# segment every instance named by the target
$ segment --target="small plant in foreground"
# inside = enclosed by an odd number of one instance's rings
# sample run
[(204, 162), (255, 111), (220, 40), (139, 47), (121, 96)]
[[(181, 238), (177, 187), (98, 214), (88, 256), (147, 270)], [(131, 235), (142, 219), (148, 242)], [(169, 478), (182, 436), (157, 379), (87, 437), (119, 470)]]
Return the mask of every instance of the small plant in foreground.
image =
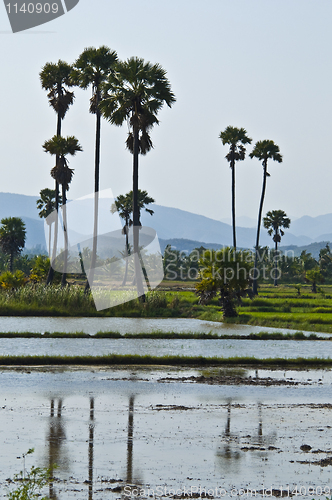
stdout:
[(49, 500), (49, 497), (45, 496), (41, 497), (41, 489), (52, 481), (52, 472), (54, 469), (54, 464), (52, 469), (36, 467), (32, 466), (30, 471), (25, 471), (25, 456), (34, 453), (34, 448), (30, 448), (27, 453), (23, 454), (24, 464), (23, 471), (22, 471), (14, 477), (14, 482), (18, 482), (20, 483), (18, 487), (7, 494), (7, 498), (10, 500), (33, 500), (39, 498), (42, 500)]

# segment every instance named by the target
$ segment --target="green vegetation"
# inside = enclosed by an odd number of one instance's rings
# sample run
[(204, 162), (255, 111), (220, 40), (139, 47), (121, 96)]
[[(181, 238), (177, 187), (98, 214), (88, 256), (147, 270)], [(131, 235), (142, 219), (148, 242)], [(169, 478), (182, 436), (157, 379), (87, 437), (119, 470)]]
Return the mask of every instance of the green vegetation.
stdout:
[[(284, 231), (280, 228), (289, 228), (291, 222), (283, 210), (272, 210), (267, 213), (263, 220), (264, 227), (268, 230), (268, 233), (271, 237), (273, 234), (273, 240), (275, 244), (275, 256), (278, 257), (278, 244), (281, 240), (281, 236), (284, 236)], [(275, 257), (274, 281), (274, 285), (277, 286), (278, 276), (278, 261)]]
[(332, 367), (332, 358), (268, 358), (260, 359), (252, 357), (210, 358), (203, 357), (165, 356), (160, 357), (147, 355), (143, 356), (135, 355), (131, 354), (127, 355), (120, 355), (110, 354), (105, 356), (0, 356), (0, 366), (46, 366), (50, 365), (55, 366), (68, 366), (72, 365), (83, 366), (96, 366), (135, 365), (139, 366), (146, 365), (175, 366), (191, 366), (195, 367), (208, 366), (233, 366), (274, 367), (301, 368), (312, 369), (320, 367)]
[[(131, 217), (133, 210), (133, 191), (131, 191), (125, 195), (119, 195), (115, 200), (111, 207), (111, 213), (115, 213), (118, 212), (119, 216), (123, 219), (124, 223), (122, 232), (125, 236), (125, 249), (122, 255), (126, 258), (125, 271), (122, 283), (122, 286), (126, 285), (128, 273), (128, 261), (127, 257), (131, 254), (131, 251), (129, 241), (129, 228), (133, 225), (133, 221)], [(148, 205), (155, 202), (153, 198), (148, 195), (147, 191), (143, 191), (139, 189), (137, 194), (138, 200), (139, 222), (140, 222), (141, 211), (145, 208), (145, 211), (151, 215), (155, 214), (153, 210), (145, 207)]]
[(25, 471), (25, 457), (33, 453), (35, 449), (31, 448), (26, 453), (22, 455), (24, 463), (23, 470), (19, 474), (15, 475), (13, 482), (20, 485), (6, 495), (9, 500), (32, 500), (36, 499), (45, 500), (49, 500), (48, 496), (41, 497), (41, 490), (52, 481), (52, 477), (54, 466), (51, 468), (43, 468), (32, 466), (29, 471)]
[[(52, 226), (55, 221), (55, 212), (52, 217), (48, 217), (56, 210), (56, 191), (48, 188), (40, 190), (40, 197), (36, 202), (38, 211), (40, 210), (38, 214), (40, 218), (45, 218), (47, 224), (49, 228), (48, 243), (48, 251), (50, 255), (51, 250), (51, 246)], [(59, 203), (62, 203), (62, 199), (59, 194), (58, 199)], [(48, 267), (49, 269), (49, 262)]]
[(224, 318), (232, 318), (238, 315), (235, 305), (235, 301), (240, 299), (241, 295), (245, 295), (249, 288), (250, 284), (250, 273), (252, 266), (250, 251), (235, 251), (234, 248), (227, 247), (218, 251), (208, 250), (204, 252), (202, 257), (199, 262), (200, 268), (200, 280), (196, 285), (196, 293), (200, 296), (199, 304), (206, 304), (219, 294)]
[(301, 286), (301, 295), (299, 296), (296, 286), (287, 285), (281, 286), (276, 287), (266, 286), (260, 288), (258, 297), (251, 300), (247, 299), (243, 299), (239, 312), (239, 321), (247, 324), (283, 328), (290, 328), (298, 330), (317, 331), (332, 333), (332, 289), (331, 285), (326, 286), (322, 289), (320, 294), (313, 294), (310, 287), (306, 285)]
[(267, 332), (251, 333), (247, 335), (226, 334), (220, 335), (216, 333), (186, 332), (187, 333), (169, 332), (164, 332), (158, 331), (142, 333), (129, 333), (121, 334), (118, 332), (106, 331), (96, 332), (95, 335), (82, 332), (47, 332), (43, 333), (29, 332), (0, 332), (0, 338), (80, 338), (103, 339), (119, 339), (117, 338), (128, 339), (138, 338), (145, 339), (175, 339), (224, 340), (276, 340), (299, 341), (331, 341), (332, 337), (323, 337), (319, 336), (314, 333), (307, 335), (299, 331), (292, 334), (290, 333), (284, 334), (280, 332)]
[[(147, 294), (145, 303), (141, 303), (138, 299), (123, 303), (111, 308), (97, 312), (94, 303), (92, 294), (84, 293), (84, 286), (76, 286), (64, 287), (52, 285), (34, 284), (30, 283), (23, 287), (0, 291), (0, 316), (14, 315), (19, 316), (94, 316), (129, 317), (193, 317), (205, 319), (207, 315), (217, 321), (222, 320), (222, 315), (216, 305), (202, 306), (198, 305), (198, 299), (193, 292), (185, 292), (178, 294), (174, 292), (152, 291)], [(114, 294), (119, 292), (109, 292)]]
[(13, 268), (14, 257), (20, 254), (24, 248), (26, 237), (26, 230), (25, 225), (22, 219), (18, 217), (9, 217), (1, 219), (0, 236), (0, 247), (3, 253), (9, 256), (9, 270), (12, 274)]

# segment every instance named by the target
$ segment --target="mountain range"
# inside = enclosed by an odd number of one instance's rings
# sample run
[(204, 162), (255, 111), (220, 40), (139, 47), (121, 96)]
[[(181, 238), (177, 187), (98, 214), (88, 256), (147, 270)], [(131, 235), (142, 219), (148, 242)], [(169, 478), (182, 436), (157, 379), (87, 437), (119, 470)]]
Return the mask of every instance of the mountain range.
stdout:
[[(189, 251), (193, 244), (197, 246), (219, 246), (232, 244), (232, 226), (224, 222), (182, 210), (153, 204), (149, 207), (155, 211), (153, 216), (144, 211), (141, 216), (141, 221), (144, 226), (152, 227), (157, 233), (163, 247), (170, 243), (180, 249), (187, 245)], [(0, 193), (0, 219), (13, 216), (22, 218), (26, 225), (27, 232), (26, 249), (38, 247), (47, 249), (44, 230), (44, 221), (39, 218), (36, 206), (37, 196), (30, 196), (11, 193)], [(299, 247), (304, 248), (316, 242), (328, 242), (332, 241), (332, 213), (314, 217), (304, 216), (292, 222), (289, 230), (286, 230), (281, 242), (284, 247)], [(68, 204), (68, 222), (72, 231), (72, 244), (80, 240), (84, 240), (91, 236), (92, 220), (92, 198), (87, 198), (72, 204), (73, 210)], [(256, 236), (256, 228), (237, 226), (237, 239), (238, 247), (245, 248), (253, 248)], [(111, 200), (100, 198), (100, 232), (106, 232), (109, 225)], [(260, 242), (262, 246), (273, 246), (272, 238), (268, 235), (266, 230), (262, 227)], [(246, 217), (244, 219), (246, 225), (254, 224), (253, 220)], [(118, 229), (120, 221), (117, 221), (113, 229)]]

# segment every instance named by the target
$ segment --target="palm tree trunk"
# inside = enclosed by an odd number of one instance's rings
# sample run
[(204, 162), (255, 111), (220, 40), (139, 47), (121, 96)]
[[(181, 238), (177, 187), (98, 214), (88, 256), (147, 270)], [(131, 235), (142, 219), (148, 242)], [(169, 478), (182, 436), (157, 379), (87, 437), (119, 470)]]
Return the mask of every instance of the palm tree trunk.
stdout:
[(86, 283), (85, 290), (87, 292), (91, 286), (88, 284), (93, 282), (94, 274), (94, 269), (96, 264), (97, 248), (98, 222), (99, 198), (99, 181), (100, 159), (100, 145), (101, 123), (101, 114), (99, 109), (100, 97), (100, 92), (97, 88), (96, 97), (96, 132), (95, 155), (95, 176), (94, 199), (94, 216), (93, 239), (93, 243), (91, 263), (91, 267), (89, 273), (88, 279)]
[(52, 227), (52, 223), (50, 223), (49, 226), (49, 234), (48, 249), (48, 253), (50, 257), (51, 254), (51, 243)]
[(233, 246), (236, 251), (236, 235), (235, 216), (235, 162), (233, 158), (232, 159), (231, 163), (232, 177), (232, 216), (233, 236)]
[(258, 275), (258, 271), (257, 267), (258, 261), (259, 243), (261, 223), (262, 217), (263, 206), (265, 195), (266, 186), (267, 168), (267, 161), (264, 160), (263, 165), (263, 182), (262, 191), (259, 209), (258, 222), (256, 239), (255, 252), (254, 270), (253, 291), (254, 295), (258, 295), (257, 285)]
[(62, 212), (63, 220), (64, 242), (64, 250), (63, 271), (61, 285), (63, 288), (66, 284), (67, 265), (68, 255), (68, 241), (67, 224), (66, 203), (66, 191), (65, 184), (62, 184)]
[(129, 228), (129, 223), (128, 218), (126, 218), (125, 227), (125, 232), (126, 230), (125, 237), (126, 235), (125, 254), (125, 260), (126, 258), (125, 265), (125, 272), (122, 284), (122, 286), (125, 286), (126, 284), (128, 272), (128, 259), (130, 251), (129, 250), (129, 234), (128, 236)]
[(139, 235), (140, 223), (139, 219), (138, 196), (138, 166), (139, 144), (139, 132), (136, 124), (134, 127), (134, 143), (133, 166), (133, 236), (134, 252), (135, 274), (135, 278), (138, 296), (139, 296), (141, 301), (145, 303), (145, 298), (143, 286), (140, 266), (139, 249)]
[(274, 286), (277, 286), (277, 274), (278, 268), (277, 264), (278, 258), (278, 246), (277, 235), (277, 231), (275, 234), (276, 239), (275, 244), (275, 265), (274, 282)]
[[(50, 266), (46, 282), (47, 285), (52, 283), (54, 276), (54, 270), (52, 266), (56, 258), (57, 249), (58, 229), (58, 221), (59, 199), (59, 183), (55, 180), (55, 204), (56, 216), (54, 228), (54, 240), (53, 244), (52, 257), (49, 254), (50, 260)], [(59, 112), (57, 118), (57, 136), (61, 136), (61, 127), (62, 121)], [(58, 165), (59, 157), (60, 156), (56, 155), (56, 165)], [(60, 95), (62, 95), (62, 90), (60, 85), (60, 90), (58, 89)]]

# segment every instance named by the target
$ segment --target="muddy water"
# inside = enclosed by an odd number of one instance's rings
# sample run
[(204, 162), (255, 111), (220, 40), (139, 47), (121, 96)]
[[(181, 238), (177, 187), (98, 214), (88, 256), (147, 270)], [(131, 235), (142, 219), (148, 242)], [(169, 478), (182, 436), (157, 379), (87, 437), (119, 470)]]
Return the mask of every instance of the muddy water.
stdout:
[[(26, 371), (3, 370), (0, 374), (0, 471), (1, 495), (6, 492), (7, 479), (23, 467), (22, 459), (17, 458), (33, 446), (36, 453), (26, 458), (26, 466), (58, 464), (50, 494), (58, 500), (75, 499), (114, 500), (126, 493), (134, 498), (159, 496), (167, 498), (175, 491), (185, 497), (207, 489), (212, 498), (248, 498), (247, 489), (256, 490), (256, 498), (270, 497), (270, 488), (291, 493), (296, 488), (303, 498), (325, 498), (331, 486), (332, 440), (331, 371), (291, 372), (257, 372), (222, 371), (218, 374), (234, 377), (234, 385), (196, 383), (202, 372), (194, 370), (113, 370)], [(255, 378), (275, 381), (276, 385), (247, 385)], [(128, 483), (136, 485), (130, 489)], [(326, 495), (318, 495), (325, 490)]]
[(56, 338), (0, 338), (0, 355), (54, 355), (64, 356), (69, 354), (98, 356), (110, 354), (132, 354), (158, 356), (176, 355), (187, 356), (220, 357), (233, 357), (237, 356), (263, 358), (277, 357), (290, 358), (310, 358), (314, 357), (325, 358), (331, 357), (332, 345), (330, 341), (275, 341), (271, 340), (267, 341), (212, 339), (144, 339), (96, 339), (92, 338), (84, 339)]

